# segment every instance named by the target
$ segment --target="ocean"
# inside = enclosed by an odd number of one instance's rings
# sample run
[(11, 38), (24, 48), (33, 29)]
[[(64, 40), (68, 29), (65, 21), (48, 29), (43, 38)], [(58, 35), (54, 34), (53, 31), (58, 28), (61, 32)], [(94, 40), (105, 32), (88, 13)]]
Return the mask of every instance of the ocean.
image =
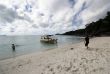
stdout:
[[(18, 56), (32, 53), (42, 51), (49, 49), (57, 48), (58, 47), (63, 45), (77, 43), (82, 41), (82, 39), (80, 37), (76, 36), (62, 35), (58, 35), (54, 36), (58, 39), (58, 43), (56, 44), (49, 44), (40, 42), (40, 40), (41, 36), (35, 35), (18, 36), (2, 36), (1, 34), (0, 39), (0, 60), (6, 59)], [(15, 44), (16, 48), (16, 49), (14, 52), (12, 49), (12, 44)]]

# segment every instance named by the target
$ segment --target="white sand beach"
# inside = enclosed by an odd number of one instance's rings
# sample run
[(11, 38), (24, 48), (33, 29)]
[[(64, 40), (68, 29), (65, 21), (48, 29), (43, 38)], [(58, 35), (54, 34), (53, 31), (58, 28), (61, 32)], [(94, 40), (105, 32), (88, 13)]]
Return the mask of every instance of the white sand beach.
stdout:
[(86, 49), (84, 45), (84, 42), (79, 43), (70, 45), (64, 46), (54, 49), (42, 52), (35, 53), (27, 55), (25, 55), (13, 58), (0, 61), (0, 74), (110, 74), (110, 37), (97, 37), (90, 40), (89, 49)]

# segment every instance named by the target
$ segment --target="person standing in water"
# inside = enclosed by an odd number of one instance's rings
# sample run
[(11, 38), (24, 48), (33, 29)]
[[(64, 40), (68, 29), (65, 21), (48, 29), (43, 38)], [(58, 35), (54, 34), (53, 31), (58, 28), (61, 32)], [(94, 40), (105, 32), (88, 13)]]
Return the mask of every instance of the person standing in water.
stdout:
[(85, 48), (86, 46), (88, 50), (89, 46), (88, 48), (89, 41), (89, 37), (88, 34), (85, 38)]
[(12, 44), (12, 50), (15, 51), (15, 46), (16, 45)]

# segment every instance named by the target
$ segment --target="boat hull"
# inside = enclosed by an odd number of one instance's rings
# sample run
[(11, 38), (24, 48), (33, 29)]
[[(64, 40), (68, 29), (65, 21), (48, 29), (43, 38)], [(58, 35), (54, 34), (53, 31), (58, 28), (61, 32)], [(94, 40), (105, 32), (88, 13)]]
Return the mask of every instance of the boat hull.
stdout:
[(54, 44), (57, 43), (57, 39), (55, 40), (56, 39), (50, 40), (46, 39), (43, 39), (39, 41), (41, 42)]

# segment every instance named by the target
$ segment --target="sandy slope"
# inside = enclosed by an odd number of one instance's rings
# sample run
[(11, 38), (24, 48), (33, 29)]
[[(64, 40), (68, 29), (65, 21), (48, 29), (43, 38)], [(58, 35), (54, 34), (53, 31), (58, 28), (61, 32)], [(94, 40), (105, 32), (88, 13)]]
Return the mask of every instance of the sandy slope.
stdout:
[[(43, 52), (35, 53), (28, 55), (26, 55), (18, 57), (5, 60), (1, 61), (0, 62), (0, 74), (110, 74), (110, 37), (99, 37), (90, 40), (90, 48), (88, 49), (85, 48), (83, 42), (77, 44), (71, 45), (69, 45), (55, 49)], [(74, 49), (71, 49), (72, 48)]]

